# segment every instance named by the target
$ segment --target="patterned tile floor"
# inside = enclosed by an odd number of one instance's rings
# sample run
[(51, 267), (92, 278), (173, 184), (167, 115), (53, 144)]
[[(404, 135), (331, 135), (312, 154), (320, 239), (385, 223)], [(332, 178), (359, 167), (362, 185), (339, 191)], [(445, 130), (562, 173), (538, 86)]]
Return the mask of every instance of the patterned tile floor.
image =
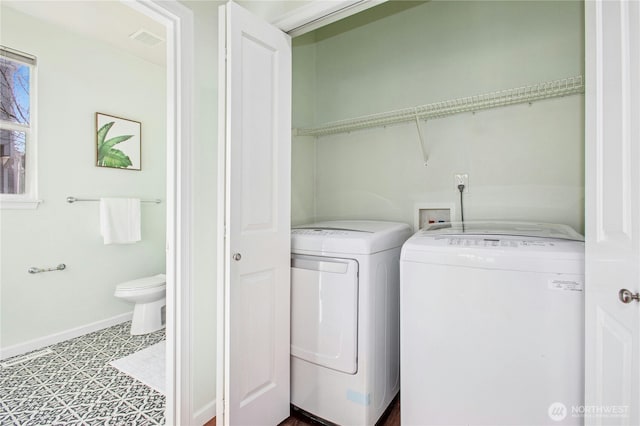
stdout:
[[(51, 353), (14, 365), (0, 368), (0, 425), (91, 425), (153, 425), (164, 424), (165, 396), (112, 367), (107, 363), (148, 347), (165, 339), (165, 329), (142, 336), (130, 336), (130, 321), (118, 325), (50, 346)], [(26, 355), (22, 355), (2, 361), (8, 364)]]

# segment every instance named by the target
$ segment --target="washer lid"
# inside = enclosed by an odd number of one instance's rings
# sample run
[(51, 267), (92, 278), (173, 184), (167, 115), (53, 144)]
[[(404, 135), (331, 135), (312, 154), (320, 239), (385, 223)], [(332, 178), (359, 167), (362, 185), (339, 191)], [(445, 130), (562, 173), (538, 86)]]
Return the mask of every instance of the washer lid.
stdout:
[(577, 241), (584, 241), (584, 237), (567, 225), (559, 224), (524, 222), (485, 221), (463, 222), (439, 223), (433, 224), (418, 233), (422, 235), (493, 235), (514, 236), (561, 239)]
[(407, 224), (401, 223), (378, 221), (344, 220), (320, 222), (297, 226), (291, 230), (291, 251), (304, 251), (351, 254), (371, 254), (401, 246), (411, 234), (411, 229)]
[(584, 238), (567, 226), (535, 223), (478, 222), (465, 224), (463, 232), (461, 224), (442, 224), (419, 231), (404, 244), (401, 256), (402, 262), (409, 262), (494, 269), (540, 272), (584, 274)]
[(136, 290), (149, 288), (153, 288), (162, 286), (166, 284), (166, 274), (158, 274), (156, 275), (137, 279), (121, 283), (116, 286), (116, 290)]

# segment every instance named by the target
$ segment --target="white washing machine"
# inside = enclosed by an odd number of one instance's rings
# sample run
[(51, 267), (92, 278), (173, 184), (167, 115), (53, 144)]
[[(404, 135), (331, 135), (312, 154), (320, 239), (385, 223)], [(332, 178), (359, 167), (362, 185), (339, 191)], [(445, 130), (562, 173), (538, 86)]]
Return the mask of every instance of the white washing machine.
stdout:
[(468, 223), (463, 231), (460, 225), (437, 225), (417, 233), (404, 244), (401, 260), (401, 416), (403, 425), (581, 425), (583, 419), (571, 410), (583, 406), (584, 332), (584, 239), (569, 227), (561, 225), (501, 223)]
[(340, 425), (374, 425), (399, 391), (399, 262), (401, 246), (411, 234), (410, 226), (400, 223), (369, 221), (330, 221), (311, 224), (292, 229), (291, 292), (291, 404), (320, 419)]

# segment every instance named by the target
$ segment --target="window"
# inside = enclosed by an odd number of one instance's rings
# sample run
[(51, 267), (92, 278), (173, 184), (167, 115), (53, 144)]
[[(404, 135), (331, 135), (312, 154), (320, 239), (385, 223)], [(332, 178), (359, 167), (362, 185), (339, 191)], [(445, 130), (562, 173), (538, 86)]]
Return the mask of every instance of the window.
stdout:
[(36, 179), (34, 115), (35, 67), (37, 58), (0, 45), (0, 201), (3, 208), (33, 208), (37, 207)]

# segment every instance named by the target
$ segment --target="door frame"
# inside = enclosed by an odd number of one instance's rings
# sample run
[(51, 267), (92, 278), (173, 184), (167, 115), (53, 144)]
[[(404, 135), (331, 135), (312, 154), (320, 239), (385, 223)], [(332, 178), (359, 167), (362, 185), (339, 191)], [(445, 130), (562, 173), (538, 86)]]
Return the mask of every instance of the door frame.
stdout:
[(166, 140), (167, 158), (166, 197), (166, 274), (167, 278), (166, 305), (166, 405), (165, 418), (166, 424), (191, 424), (193, 420), (193, 411), (191, 357), (192, 303), (191, 280), (191, 240), (192, 142), (192, 116), (194, 60), (194, 27), (193, 12), (175, 0), (120, 0), (126, 5), (164, 25), (167, 31), (166, 44), (166, 101), (167, 105)]
[[(633, 292), (637, 292), (637, 270), (632, 267), (636, 263), (638, 238), (636, 213), (638, 208), (637, 174), (627, 161), (633, 162), (638, 153), (636, 146), (637, 128), (630, 119), (637, 110), (637, 88), (632, 77), (638, 66), (637, 43), (633, 43), (638, 30), (638, 5), (622, 0), (615, 2), (588, 0), (585, 4), (585, 74), (589, 84), (585, 93), (585, 214), (586, 218), (585, 297), (585, 408), (607, 408), (616, 412), (585, 412), (585, 425), (618, 424), (634, 424), (640, 416), (637, 361), (638, 357), (638, 305), (632, 301), (628, 306), (622, 305), (616, 293), (625, 287)], [(611, 40), (618, 40), (620, 52), (610, 47)], [(613, 202), (606, 203), (603, 193), (612, 193)], [(604, 161), (607, 150), (611, 152), (613, 160)], [(607, 173), (615, 169), (620, 170), (619, 175)], [(614, 75), (611, 80), (605, 79), (605, 75)], [(607, 108), (616, 110), (613, 115)]]

